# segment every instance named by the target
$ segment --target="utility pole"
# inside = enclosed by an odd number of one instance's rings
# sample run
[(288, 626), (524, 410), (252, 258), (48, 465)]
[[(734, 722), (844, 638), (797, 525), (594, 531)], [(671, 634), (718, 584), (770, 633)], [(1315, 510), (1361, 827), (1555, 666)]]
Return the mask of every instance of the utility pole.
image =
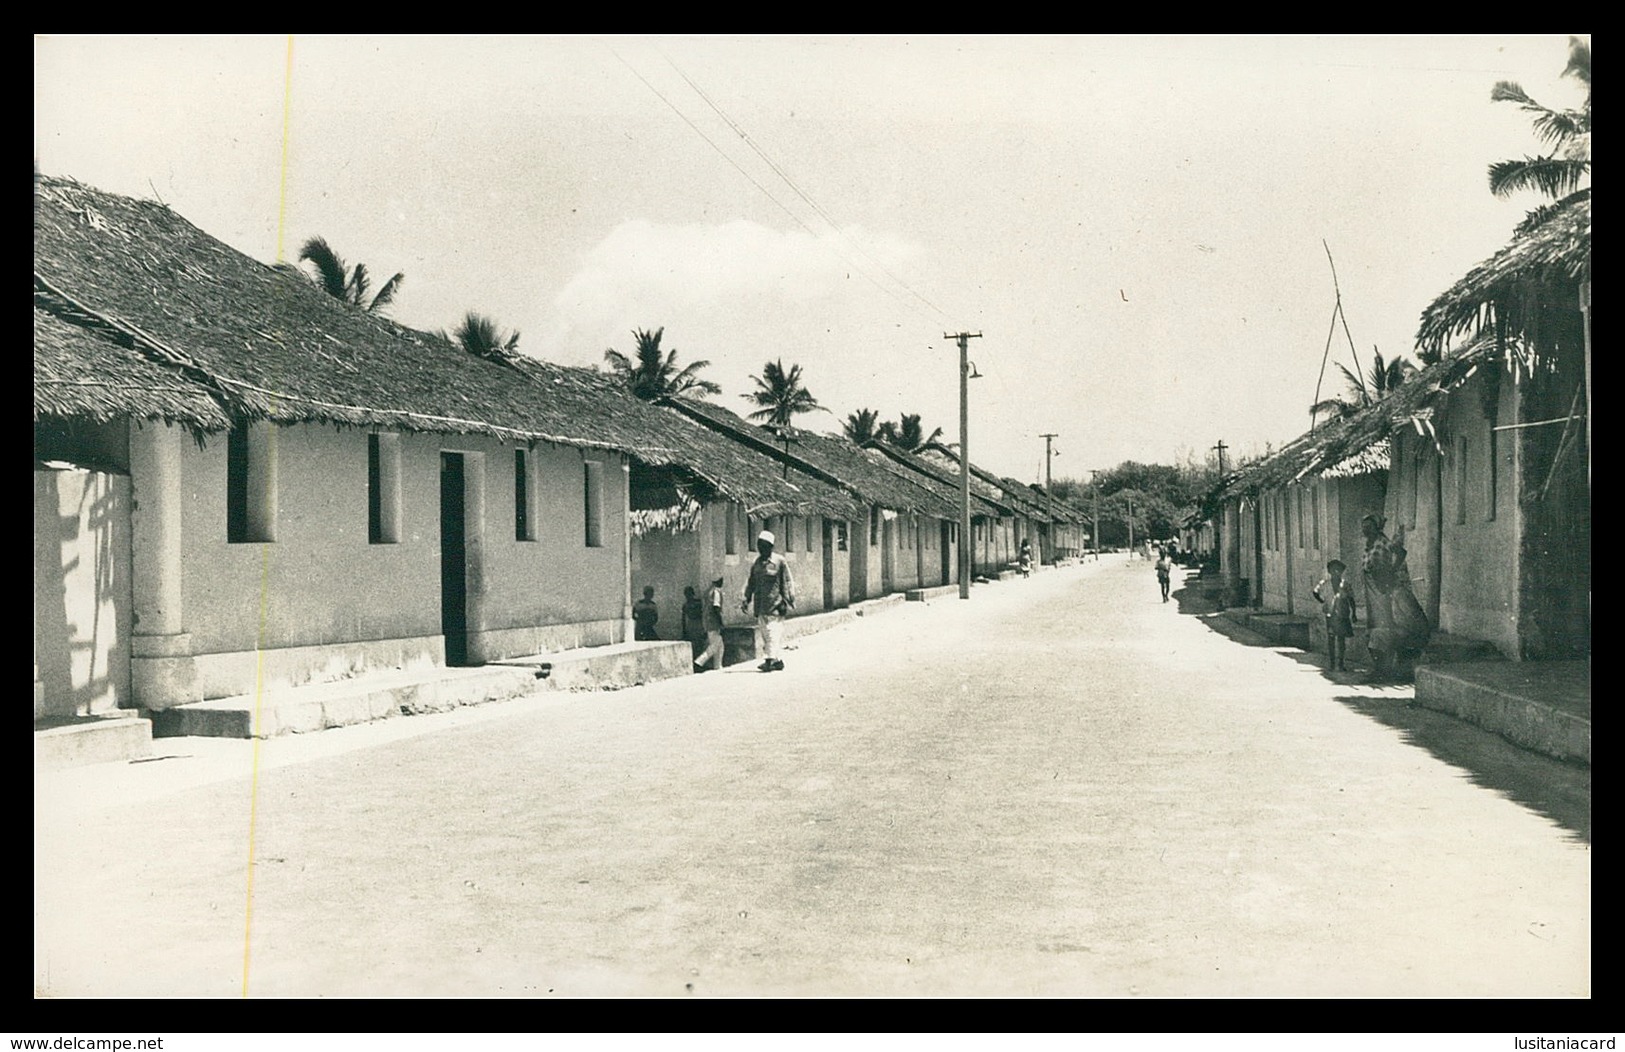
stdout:
[(1092, 542), (1094, 561), (1098, 562), (1100, 547), (1099, 518), (1099, 492), (1097, 479), (1098, 469), (1090, 469), (1093, 505), (1092, 510)]
[[(1059, 435), (1055, 433), (1046, 433), (1041, 436), (1046, 440), (1045, 487), (1047, 502), (1047, 514), (1049, 518), (1048, 530), (1050, 538), (1050, 546), (1053, 554), (1056, 547), (1054, 541), (1056, 526), (1053, 508), (1053, 495), (1051, 489), (1051, 472), (1052, 440)], [(1052, 562), (1054, 557), (1052, 553)]]
[[(1219, 555), (1220, 573), (1224, 572), (1224, 539), (1224, 506), (1219, 505), (1219, 519), (1214, 519), (1214, 554)], [(1224, 443), (1224, 439), (1220, 439), (1214, 448), (1219, 454), (1219, 485), (1224, 485), (1224, 450), (1228, 448)]]
[(959, 349), (960, 431), (960, 496), (961, 500), (959, 557), (960, 577), (959, 595), (961, 599), (969, 599), (972, 571), (968, 436), (968, 383), (971, 368), (968, 358), (968, 339), (982, 337), (981, 333), (960, 332), (956, 334), (945, 333), (944, 339), (956, 341)]
[(1134, 533), (1133, 529), (1134, 521), (1134, 510), (1132, 496), (1127, 501), (1128, 553), (1130, 559), (1134, 558)]

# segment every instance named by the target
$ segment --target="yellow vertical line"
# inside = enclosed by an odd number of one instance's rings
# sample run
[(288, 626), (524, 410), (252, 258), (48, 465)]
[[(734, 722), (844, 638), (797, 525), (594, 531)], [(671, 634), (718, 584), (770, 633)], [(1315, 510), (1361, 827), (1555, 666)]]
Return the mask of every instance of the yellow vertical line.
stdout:
[[(269, 546), (262, 543), (259, 615), (256, 642), (256, 663), (254, 716), (251, 727), (252, 744), (250, 808), (248, 838), (242, 990), (242, 997), (248, 997), (252, 934), (255, 833), (256, 829), (258, 777), (261, 741), (260, 730), (264, 677), (264, 653), (265, 631), (268, 604)], [(280, 164), (279, 201), (275, 259), (279, 263), (283, 262), (286, 215), (286, 197), (291, 99), (291, 84), (294, 37), (290, 34), (287, 39), (284, 82), (283, 130)], [(269, 435), (273, 464), (275, 455), (275, 432), (273, 427)]]

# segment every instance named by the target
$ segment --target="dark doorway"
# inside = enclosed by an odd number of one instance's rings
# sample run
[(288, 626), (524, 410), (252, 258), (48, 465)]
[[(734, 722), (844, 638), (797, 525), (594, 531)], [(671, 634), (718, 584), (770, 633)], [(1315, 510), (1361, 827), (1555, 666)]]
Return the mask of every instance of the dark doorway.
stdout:
[(867, 599), (868, 587), (868, 555), (870, 546), (868, 525), (867, 521), (861, 523), (855, 522), (848, 524), (848, 546), (849, 580), (848, 599), (849, 603), (856, 603)]
[(941, 578), (938, 584), (948, 584), (953, 582), (952, 565), (952, 524), (944, 521), (939, 524), (940, 541), (939, 545), (940, 555), (940, 568)]
[(882, 574), (881, 595), (890, 595), (894, 589), (895, 567), (895, 520), (883, 520), (881, 533), (882, 547)]
[(823, 609), (828, 610), (835, 609), (834, 574), (834, 524), (827, 518), (822, 520), (822, 565)]
[(447, 665), (466, 665), (468, 661), (467, 648), (465, 500), (464, 457), (460, 454), (441, 452), (441, 498), (440, 502), (442, 627), (444, 638)]

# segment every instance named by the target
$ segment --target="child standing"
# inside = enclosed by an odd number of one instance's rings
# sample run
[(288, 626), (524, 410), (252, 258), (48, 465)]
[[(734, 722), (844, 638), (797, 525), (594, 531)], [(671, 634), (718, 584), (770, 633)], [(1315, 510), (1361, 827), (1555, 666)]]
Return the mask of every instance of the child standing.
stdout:
[(1155, 565), (1155, 569), (1163, 603), (1169, 602), (1172, 570), (1173, 563), (1167, 549), (1162, 549)]
[(632, 614), (634, 625), (634, 639), (640, 641), (658, 639), (655, 626), (658, 620), (658, 607), (654, 599), (656, 589), (652, 586), (644, 586), (643, 591), (643, 598), (632, 605)]
[(1328, 669), (1345, 671), (1346, 641), (1352, 636), (1356, 615), (1355, 599), (1352, 587), (1345, 577), (1346, 566), (1342, 561), (1334, 559), (1327, 563), (1327, 575), (1316, 584), (1312, 594), (1322, 605), (1325, 617), (1328, 652)]

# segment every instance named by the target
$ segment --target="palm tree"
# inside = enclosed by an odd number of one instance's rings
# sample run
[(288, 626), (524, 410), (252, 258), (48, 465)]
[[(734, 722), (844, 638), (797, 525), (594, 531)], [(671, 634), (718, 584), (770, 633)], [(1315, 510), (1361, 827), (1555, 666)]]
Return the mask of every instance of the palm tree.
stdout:
[(870, 441), (877, 437), (878, 412), (871, 409), (863, 409), (850, 414), (842, 426), (844, 435), (853, 443), (861, 445)]
[(1311, 413), (1318, 415), (1324, 413), (1336, 419), (1347, 417), (1380, 400), (1403, 383), (1416, 369), (1416, 365), (1401, 355), (1385, 362), (1379, 350), (1373, 348), (1373, 359), (1368, 378), (1363, 378), (1357, 373), (1338, 362), (1338, 367), (1343, 373), (1347, 383), (1349, 397), (1335, 397), (1323, 400), (1311, 407)]
[(309, 262), (315, 267), (317, 284), (331, 296), (369, 312), (378, 312), (391, 303), (404, 279), (404, 273), (397, 273), (372, 297), (368, 299), (371, 283), (365, 264), (358, 263), (351, 270), (322, 237), (312, 237), (303, 244), (299, 257), (300, 262)]
[(696, 361), (679, 370), (676, 365), (677, 351), (663, 352), (660, 344), (664, 327), (653, 331), (633, 330), (636, 343), (635, 361), (613, 349), (607, 349), (603, 354), (609, 370), (621, 380), (636, 397), (645, 400), (678, 396), (701, 397), (721, 392), (719, 384), (698, 378), (697, 372), (711, 364), (705, 360)]
[(448, 340), (457, 344), (465, 351), (478, 357), (499, 359), (513, 356), (516, 352), (520, 334), (517, 329), (503, 337), (494, 320), (470, 310), (456, 329), (445, 335)]
[(749, 414), (749, 418), (782, 427), (790, 426), (795, 415), (812, 411), (828, 411), (825, 407), (819, 404), (801, 382), (802, 367), (794, 364), (787, 372), (780, 361), (765, 362), (761, 375), (751, 377), (758, 389), (753, 393), (741, 396), (750, 399), (763, 408)]
[(886, 422), (880, 425), (877, 434), (892, 445), (906, 452), (914, 452), (940, 438), (943, 432), (939, 426), (928, 436), (924, 434), (920, 414), (902, 413), (898, 423)]
[(1591, 114), (1591, 51), (1589, 43), (1571, 36), (1568, 62), (1562, 74), (1578, 81), (1585, 87), (1585, 99), (1580, 109), (1554, 110), (1533, 100), (1515, 81), (1497, 81), (1492, 90), (1491, 101), (1510, 101), (1532, 115), (1536, 134), (1550, 152), (1538, 156), (1495, 162), (1488, 169), (1490, 191), (1500, 198), (1520, 191), (1534, 190), (1553, 200), (1531, 211), (1517, 228), (1520, 235), (1538, 227), (1563, 206), (1583, 195), (1589, 196), (1590, 188), (1580, 189), (1580, 183), (1590, 176)]

